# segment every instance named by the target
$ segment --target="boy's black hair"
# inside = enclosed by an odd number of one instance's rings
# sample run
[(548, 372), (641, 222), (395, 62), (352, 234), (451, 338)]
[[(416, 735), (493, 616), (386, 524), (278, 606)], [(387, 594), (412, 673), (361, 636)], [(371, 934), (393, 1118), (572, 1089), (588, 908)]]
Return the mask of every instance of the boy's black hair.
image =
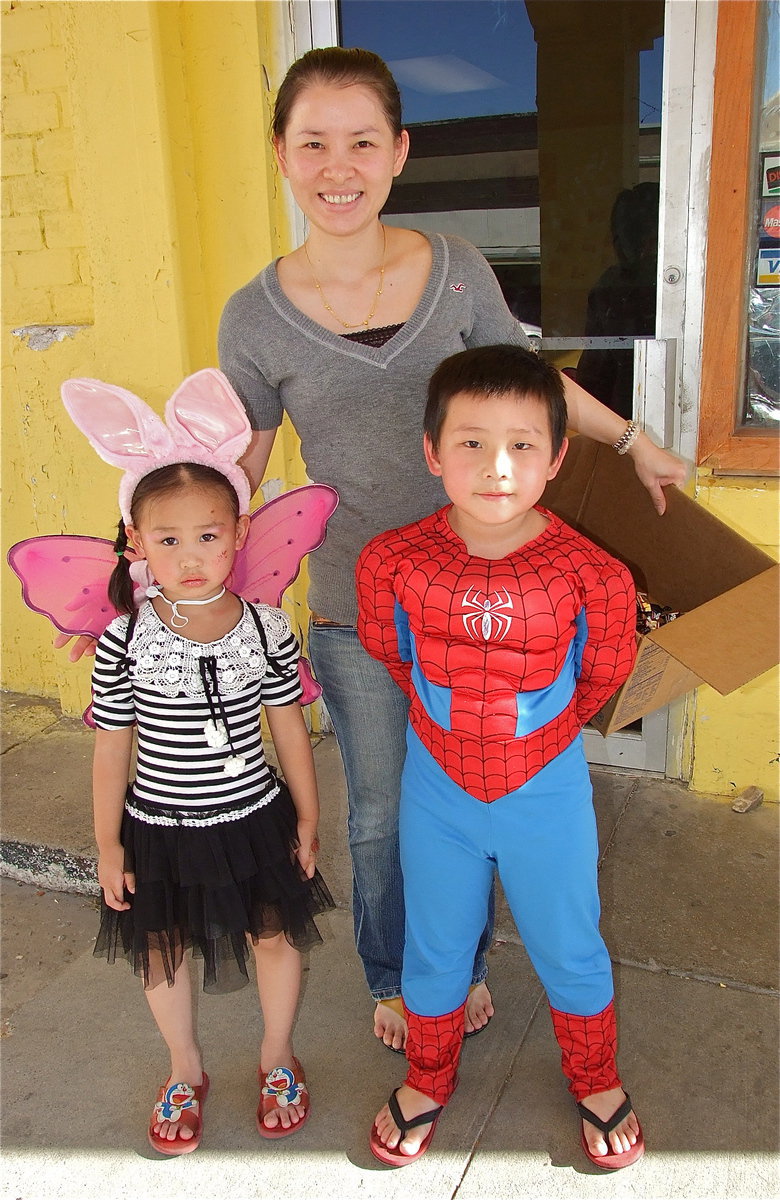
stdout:
[(424, 420), (424, 431), (429, 437), (434, 449), (438, 449), (442, 427), (453, 396), (463, 393), (480, 395), (486, 398), (516, 394), (538, 399), (548, 411), (552, 441), (552, 458), (558, 455), (566, 435), (567, 411), (563, 381), (559, 371), (532, 352), (512, 344), (497, 344), (468, 349), (446, 358), (433, 373), (428, 388), (428, 398)]

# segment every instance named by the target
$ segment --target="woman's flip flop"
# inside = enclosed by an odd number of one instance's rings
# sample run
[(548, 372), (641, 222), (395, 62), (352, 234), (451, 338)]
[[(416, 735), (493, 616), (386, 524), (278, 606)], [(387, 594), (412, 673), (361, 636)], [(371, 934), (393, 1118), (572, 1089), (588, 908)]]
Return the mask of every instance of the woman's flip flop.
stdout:
[[(643, 1134), (640, 1125), (636, 1143), (627, 1150), (618, 1153), (611, 1151), (604, 1155), (599, 1156), (592, 1153), (588, 1146), (584, 1128), (581, 1127), (581, 1145), (589, 1160), (598, 1167), (605, 1170), (617, 1170), (631, 1165), (644, 1155), (645, 1145)], [(609, 1119), (604, 1121), (581, 1103), (576, 1104), (580, 1116), (607, 1135), (628, 1116), (632, 1109), (630, 1098), (626, 1092), (625, 1099)]]
[(371, 1152), (379, 1161), (392, 1166), (405, 1166), (419, 1159), (429, 1147), (439, 1118), (443, 1110), (443, 1106), (439, 1106), (414, 1118), (406, 1119), (403, 1115), (397, 1100), (397, 1088), (388, 1099), (388, 1106), (394, 1121), (401, 1133), (401, 1141), (405, 1138), (409, 1131), (432, 1121), (431, 1128), (414, 1154), (404, 1154), (398, 1148), (392, 1149), (385, 1145), (379, 1137), (375, 1124), (372, 1129), (369, 1141)]
[[(167, 1156), (177, 1156), (194, 1151), (200, 1143), (202, 1135), (202, 1107), (209, 1090), (209, 1076), (203, 1071), (202, 1083), (196, 1086), (183, 1082), (168, 1082), (160, 1087), (148, 1131), (148, 1140), (154, 1149)], [(163, 1122), (180, 1125), (193, 1131), (193, 1137), (184, 1139), (177, 1135), (173, 1140), (163, 1138), (154, 1130), (154, 1126)]]
[[(298, 1059), (293, 1057), (293, 1069), (279, 1066), (266, 1074), (258, 1067), (258, 1076), (261, 1092), (256, 1118), (257, 1128), (262, 1137), (270, 1139), (286, 1137), (300, 1130), (308, 1118), (310, 1110), (310, 1098), (303, 1069)], [(265, 1126), (264, 1119), (270, 1112), (276, 1112), (289, 1106), (295, 1106), (302, 1113), (300, 1120), (288, 1126), (284, 1126), (280, 1123), (272, 1127)]]

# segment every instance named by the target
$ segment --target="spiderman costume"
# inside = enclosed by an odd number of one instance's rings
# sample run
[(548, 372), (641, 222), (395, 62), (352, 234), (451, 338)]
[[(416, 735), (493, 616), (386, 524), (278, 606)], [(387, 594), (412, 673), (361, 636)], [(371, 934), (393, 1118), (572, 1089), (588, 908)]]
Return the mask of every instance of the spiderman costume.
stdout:
[(636, 649), (634, 584), (628, 569), (544, 509), (538, 509), (548, 524), (541, 534), (501, 560), (473, 557), (450, 525), (447, 507), (423, 520), (371, 540), (357, 565), (360, 637), (367, 651), (384, 664), (411, 700), (401, 804), (400, 833), (407, 920), (402, 991), (409, 1024), (407, 1085), (443, 1104), (454, 1090), (463, 1031), (462, 1010), (494, 870), (498, 870), (523, 942), (548, 995), (565, 1073), (576, 1100), (618, 1086), (611, 963), (598, 928), (597, 841), (590, 782), (580, 731), (630, 673)]

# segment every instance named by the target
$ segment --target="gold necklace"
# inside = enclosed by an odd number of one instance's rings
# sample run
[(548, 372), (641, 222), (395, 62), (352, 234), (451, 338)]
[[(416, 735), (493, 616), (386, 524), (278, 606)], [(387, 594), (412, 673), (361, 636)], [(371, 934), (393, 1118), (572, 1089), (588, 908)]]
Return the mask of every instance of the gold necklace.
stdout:
[(383, 252), (380, 267), (379, 285), (375, 294), (370, 312), (366, 318), (355, 324), (348, 323), (338, 316), (325, 298), (320, 284), (316, 276), (307, 248), (307, 241), (302, 245), (311, 271), (312, 278), (324, 308), (344, 329), (351, 330), (363, 327), (367, 328), (375, 313), (380, 298), (382, 294), (385, 269), (386, 247), (386, 230), (382, 224), (383, 240)]

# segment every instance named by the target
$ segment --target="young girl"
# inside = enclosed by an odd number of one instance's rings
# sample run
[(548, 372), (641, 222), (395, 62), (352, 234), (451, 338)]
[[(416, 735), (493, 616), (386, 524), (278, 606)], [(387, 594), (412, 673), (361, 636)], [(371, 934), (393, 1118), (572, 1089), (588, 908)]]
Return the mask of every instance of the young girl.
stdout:
[[(298, 645), (280, 609), (246, 603), (226, 588), (235, 556), (248, 535), (248, 484), (235, 462), (242, 439), (234, 430), (245, 418), (234, 396), (228, 410), (224, 392), (205, 422), (202, 398), (191, 428), (208, 429), (213, 443), (204, 452), (175, 446), (162, 454), (148, 423), (162, 424), (149, 409), (135, 422), (149, 449), (140, 469), (125, 475), (119, 492), (123, 518), (115, 547), (118, 559), (108, 594), (119, 612), (98, 643), (93, 678), (93, 713), (97, 730), (94, 760), (94, 807), (102, 917), (95, 953), (111, 960), (122, 953), (142, 978), (151, 1011), (170, 1052), (170, 1072), (153, 1109), (148, 1140), (161, 1152), (175, 1156), (195, 1149), (201, 1140), (203, 1103), (210, 1088), (196, 1040), (186, 948), (203, 957), (205, 991), (231, 991), (246, 981), (247, 940), (252, 941), (264, 1026), (260, 1052), (257, 1127), (263, 1137), (282, 1137), (299, 1130), (309, 1115), (309, 1098), (303, 1069), (293, 1052), (292, 1033), (300, 986), (301, 950), (320, 940), (312, 916), (334, 905), (316, 869), (318, 797), (310, 742), (299, 704)], [(93, 406), (90, 418), (63, 389), (67, 407), (101, 454), (116, 462), (116, 430), (123, 424)], [(265, 763), (259, 717), (263, 705), (286, 784)], [(136, 613), (132, 585), (140, 573), (124, 555), (145, 561), (151, 586)], [(187, 400), (167, 421), (180, 443)], [(134, 726), (138, 734), (136, 778), (127, 788)], [(220, 423), (234, 422), (226, 437)], [(101, 422), (101, 435), (88, 425)]]

